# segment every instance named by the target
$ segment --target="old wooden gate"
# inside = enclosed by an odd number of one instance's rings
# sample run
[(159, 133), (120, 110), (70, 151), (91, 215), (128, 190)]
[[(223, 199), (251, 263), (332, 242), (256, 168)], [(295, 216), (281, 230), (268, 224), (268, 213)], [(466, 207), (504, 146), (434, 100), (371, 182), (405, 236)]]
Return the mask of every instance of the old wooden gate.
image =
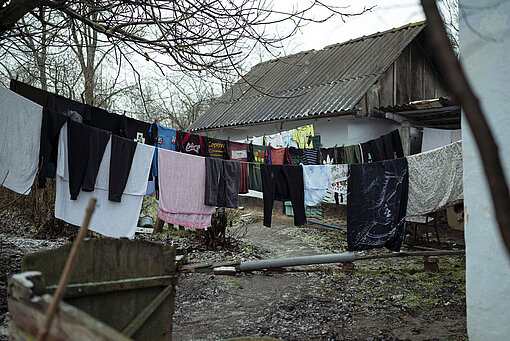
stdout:
[[(126, 336), (138, 340), (171, 340), (176, 279), (175, 266), (175, 247), (142, 241), (109, 239), (93, 239), (85, 241), (80, 250), (64, 297), (65, 301), (119, 331)], [(57, 249), (26, 255), (23, 260), (23, 271), (37, 270), (42, 273), (41, 282), (34, 289), (34, 294), (52, 293), (55, 289), (71, 247), (70, 244)]]

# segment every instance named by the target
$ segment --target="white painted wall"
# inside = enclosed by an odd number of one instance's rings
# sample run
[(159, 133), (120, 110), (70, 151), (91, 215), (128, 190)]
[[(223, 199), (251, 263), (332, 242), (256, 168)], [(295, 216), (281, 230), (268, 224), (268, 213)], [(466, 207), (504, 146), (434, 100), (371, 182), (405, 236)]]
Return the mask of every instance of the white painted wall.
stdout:
[[(462, 124), (464, 175), (465, 220), (466, 255), (467, 321), (469, 340), (510, 340), (510, 258), (503, 245), (496, 223), (493, 207), (485, 178), (478, 151), (467, 122), (463, 119)], [(460, 6), (467, 9), (472, 8), (476, 9), (461, 15), (460, 32), (460, 49), (461, 59), (471, 84), (480, 100), (490, 126), (497, 141), (507, 179), (510, 179), (510, 115), (508, 111), (508, 97), (510, 93), (510, 2), (505, 2), (484, 6), (477, 0), (460, 0)]]
[(344, 144), (347, 145), (362, 143), (390, 132), (395, 129), (400, 127), (400, 124), (390, 120), (373, 118), (356, 118), (353, 116), (341, 116), (336, 117), (284, 122), (272, 123), (242, 127), (229, 128), (208, 132), (207, 135), (218, 138), (236, 140), (244, 139), (248, 136), (261, 136), (265, 134), (274, 134), (280, 131), (292, 130), (297, 127), (309, 124), (314, 124), (314, 133), (321, 136), (321, 142), (324, 147), (333, 147), (336, 143), (340, 146)]

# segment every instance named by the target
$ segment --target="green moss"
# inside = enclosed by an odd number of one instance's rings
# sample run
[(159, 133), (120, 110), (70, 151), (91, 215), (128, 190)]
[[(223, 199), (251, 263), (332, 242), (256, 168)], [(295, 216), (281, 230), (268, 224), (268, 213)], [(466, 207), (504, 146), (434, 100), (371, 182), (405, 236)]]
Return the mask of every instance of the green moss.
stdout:
[(241, 286), (241, 282), (239, 278), (231, 276), (216, 276), (220, 282), (221, 282), (232, 288), (237, 288)]

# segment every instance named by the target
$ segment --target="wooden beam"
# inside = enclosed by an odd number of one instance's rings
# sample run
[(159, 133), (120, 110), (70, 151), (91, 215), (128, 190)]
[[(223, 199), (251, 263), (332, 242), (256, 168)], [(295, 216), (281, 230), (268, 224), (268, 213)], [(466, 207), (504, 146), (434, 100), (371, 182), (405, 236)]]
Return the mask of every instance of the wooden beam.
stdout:
[[(79, 297), (104, 294), (114, 292), (161, 286), (166, 286), (172, 283), (173, 280), (177, 278), (175, 275), (168, 275), (164, 276), (157, 276), (141, 278), (137, 278), (109, 281), (99, 282), (83, 283), (69, 284), (64, 298)], [(55, 285), (45, 287), (45, 293), (51, 293), (56, 289)]]
[(128, 325), (121, 333), (128, 337), (132, 337), (140, 328), (147, 320), (152, 314), (171, 293), (175, 290), (173, 284), (168, 286), (147, 305)]
[(421, 126), (424, 125), (420, 122), (416, 120), (410, 119), (406, 117), (400, 115), (396, 113), (390, 112), (385, 112), (385, 118), (388, 119), (401, 123), (405, 121), (409, 122), (411, 125), (416, 126)]

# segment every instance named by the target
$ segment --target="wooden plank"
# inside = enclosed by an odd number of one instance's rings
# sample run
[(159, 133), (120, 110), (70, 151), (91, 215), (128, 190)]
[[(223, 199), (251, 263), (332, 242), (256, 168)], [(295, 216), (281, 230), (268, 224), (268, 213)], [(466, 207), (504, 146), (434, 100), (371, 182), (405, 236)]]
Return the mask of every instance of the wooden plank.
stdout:
[(380, 89), (379, 100), (379, 107), (393, 105), (393, 73), (394, 65), (392, 64), (381, 76), (376, 84), (379, 84)]
[[(102, 340), (106, 341), (115, 340), (131, 340), (106, 324), (94, 318), (80, 310), (64, 302), (60, 302), (55, 316), (52, 325), (46, 338), (47, 341), (67, 341), (78, 340), (83, 341)], [(18, 300), (11, 298), (7, 299), (11, 319), (15, 322), (18, 327), (29, 333), (31, 338), (35, 339), (34, 335), (36, 335), (44, 320), (44, 313), (50, 305), (52, 298), (49, 294), (42, 297), (38, 297), (33, 300)]]
[(424, 95), (423, 86), (423, 78), (431, 75), (425, 75), (424, 72), (423, 62), (424, 57), (423, 57), (422, 53), (413, 42), (410, 46), (410, 75), (411, 79), (410, 84), (410, 97), (411, 101), (413, 101), (425, 99)]
[(237, 274), (237, 270), (236, 267), (230, 266), (223, 266), (219, 267), (216, 267), (212, 269), (213, 274), (216, 275), (235, 275)]
[[(16, 325), (12, 339), (33, 339), (44, 322), (45, 314), (52, 301), (52, 296), (48, 295), (40, 296), (34, 296), (32, 291), (36, 286), (32, 279), (38, 278), (38, 275), (33, 273), (24, 273), (16, 275), (9, 279), (7, 300), (10, 316)], [(46, 340), (82, 340), (86, 341), (91, 340), (130, 340), (123, 335), (106, 324), (94, 318), (82, 311), (64, 302), (60, 302)]]
[(122, 333), (130, 337), (134, 335), (136, 331), (140, 329), (140, 328), (161, 304), (170, 294), (175, 292), (175, 288), (173, 284), (168, 286), (155, 298), (131, 321), (127, 327), (123, 329)]
[[(64, 298), (88, 296), (104, 294), (113, 292), (154, 287), (158, 287), (167, 286), (173, 282), (178, 278), (174, 275), (168, 275), (166, 276), (157, 276), (141, 278), (125, 279), (114, 281), (95, 282), (70, 284)], [(57, 287), (53, 285), (45, 288), (44, 293), (52, 293)]]
[(240, 259), (236, 259), (238, 260), (229, 261), (217, 262), (208, 262), (192, 264), (185, 265), (181, 267), (181, 270), (186, 271), (192, 270), (200, 273), (200, 269), (205, 269), (205, 272), (211, 271), (213, 268), (225, 266), (229, 266), (236, 265), (240, 264)]
[(395, 62), (396, 78), (396, 104), (406, 104), (410, 102), (409, 74), (409, 48), (407, 47), (397, 59)]

